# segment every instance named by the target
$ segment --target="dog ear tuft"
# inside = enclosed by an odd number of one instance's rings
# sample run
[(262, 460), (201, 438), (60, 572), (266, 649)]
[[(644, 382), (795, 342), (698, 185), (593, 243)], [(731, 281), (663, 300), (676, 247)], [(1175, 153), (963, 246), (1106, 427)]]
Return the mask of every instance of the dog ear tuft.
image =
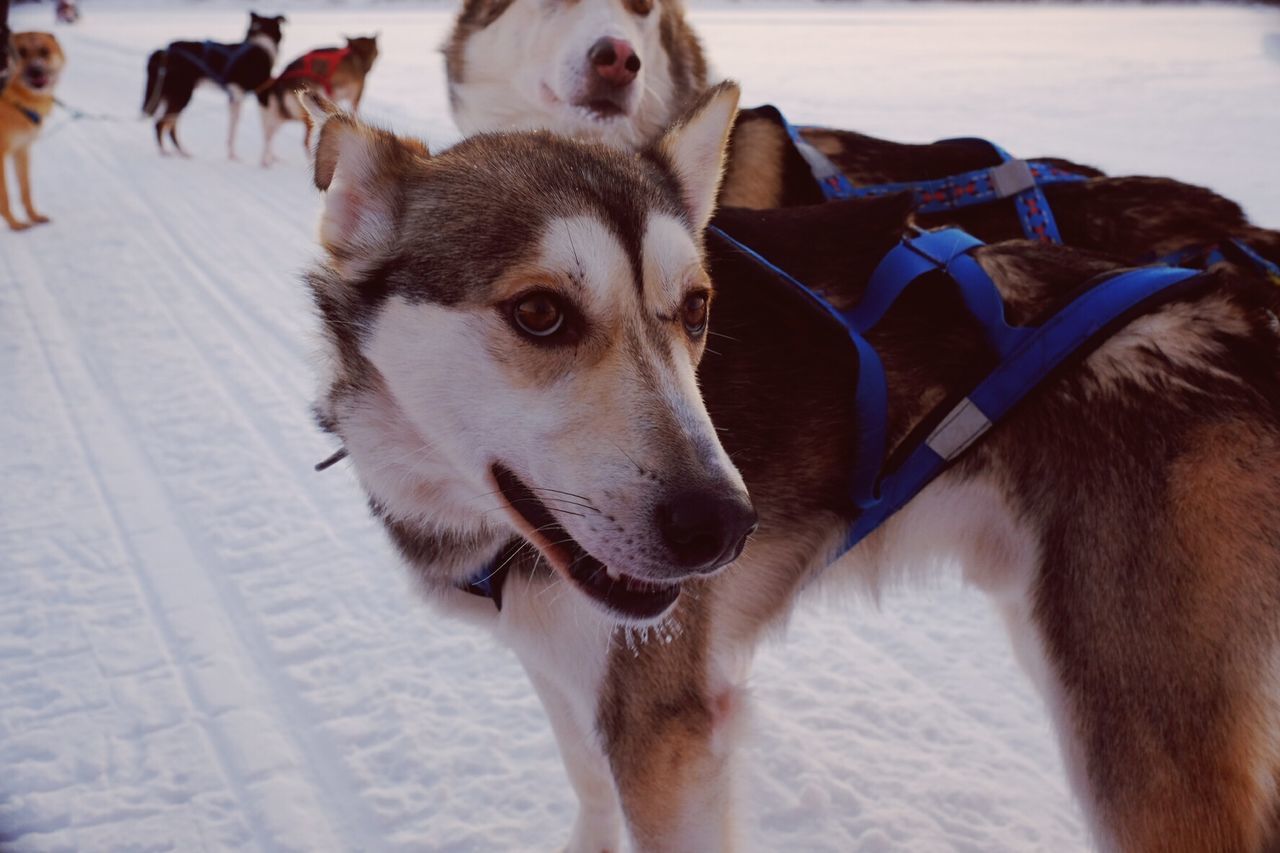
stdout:
[(429, 156), (425, 144), (412, 140), (402, 140), (390, 132), (366, 126), (322, 96), (310, 91), (298, 92), (310, 129), (315, 186), (326, 193), (320, 224), (320, 241), (330, 255), (335, 267), (345, 277), (357, 277), (361, 271), (380, 263), (393, 244), (403, 181), (413, 164)]
[(655, 145), (658, 156), (672, 169), (680, 185), (686, 210), (693, 227), (700, 232), (711, 217), (722, 178), (726, 147), (737, 110), (740, 93), (739, 87), (734, 82), (723, 82), (705, 92), (694, 106), (665, 131)]

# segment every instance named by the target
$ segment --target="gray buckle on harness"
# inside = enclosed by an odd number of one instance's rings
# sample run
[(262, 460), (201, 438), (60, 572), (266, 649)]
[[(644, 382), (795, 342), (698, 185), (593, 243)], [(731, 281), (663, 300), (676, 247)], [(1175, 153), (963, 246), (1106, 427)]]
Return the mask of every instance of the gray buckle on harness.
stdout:
[(816, 148), (802, 139), (796, 142), (797, 149), (809, 166), (812, 173), (817, 181), (822, 182), (832, 176), (840, 174), (839, 170), (832, 161)]
[(1021, 159), (1012, 159), (989, 169), (989, 175), (994, 189), (998, 198), (1005, 198), (1016, 195), (1034, 187), (1035, 183), (1034, 176), (1027, 162)]
[(927, 439), (925, 443), (943, 459), (949, 462), (956, 458), (992, 426), (991, 420), (966, 396), (944, 419)]

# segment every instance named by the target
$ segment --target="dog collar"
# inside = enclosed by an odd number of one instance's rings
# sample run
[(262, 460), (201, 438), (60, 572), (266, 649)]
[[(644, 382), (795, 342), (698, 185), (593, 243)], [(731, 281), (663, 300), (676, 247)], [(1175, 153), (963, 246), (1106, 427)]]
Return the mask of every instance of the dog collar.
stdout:
[[(457, 584), (457, 588), (474, 595), (492, 600), (496, 608), (501, 612), (502, 602), (502, 590), (517, 552), (523, 543), (518, 539), (512, 539), (498, 551), (494, 557), (486, 562), (465, 580)], [(348, 456), (348, 450), (342, 447), (313, 467), (316, 472), (323, 472)]]
[(5, 97), (4, 101), (13, 107), (25, 117), (34, 125), (39, 126), (42, 122), (42, 117), (39, 113), (16, 102)]
[(502, 591), (506, 580), (510, 573), (516, 554), (523, 544), (520, 539), (513, 539), (501, 548), (494, 557), (483, 565), (465, 580), (458, 584), (458, 588), (473, 595), (492, 600), (498, 612), (502, 610)]

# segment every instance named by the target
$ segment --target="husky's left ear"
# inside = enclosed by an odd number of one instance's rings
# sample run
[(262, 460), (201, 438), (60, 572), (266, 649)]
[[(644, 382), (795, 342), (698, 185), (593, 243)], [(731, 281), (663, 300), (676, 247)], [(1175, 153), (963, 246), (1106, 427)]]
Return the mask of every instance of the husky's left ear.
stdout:
[(389, 132), (364, 125), (323, 96), (304, 89), (297, 94), (305, 110), (310, 133), (314, 181), (317, 188), (325, 192), (325, 204), (320, 223), (320, 241), (329, 254), (335, 268), (346, 278), (356, 278), (385, 259), (394, 243), (402, 182), (416, 162), (429, 156), (426, 147), (419, 142), (402, 139)]
[(705, 92), (694, 106), (664, 132), (654, 147), (655, 154), (671, 168), (681, 188), (684, 204), (693, 228), (700, 232), (711, 218), (722, 177), (725, 151), (741, 92), (735, 83), (723, 82)]

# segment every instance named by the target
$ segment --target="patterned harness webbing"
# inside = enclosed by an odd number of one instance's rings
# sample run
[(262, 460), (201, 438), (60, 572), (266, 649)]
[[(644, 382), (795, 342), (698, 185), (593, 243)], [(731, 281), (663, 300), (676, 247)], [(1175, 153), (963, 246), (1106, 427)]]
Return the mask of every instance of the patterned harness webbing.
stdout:
[[(1030, 240), (1061, 244), (1063, 240), (1042, 187), (1055, 184), (1081, 182), (1090, 179), (1042, 161), (1026, 161), (1014, 158), (999, 146), (981, 138), (961, 138), (941, 140), (945, 142), (975, 142), (987, 145), (1002, 159), (1000, 165), (931, 180), (855, 186), (828, 157), (804, 139), (799, 128), (782, 119), (783, 124), (800, 154), (804, 157), (827, 200), (880, 196), (909, 191), (915, 196), (915, 210), (922, 213), (936, 213), (989, 203), (1012, 197), (1025, 235)], [(1164, 256), (1149, 255), (1142, 263), (1202, 269), (1224, 261), (1250, 265), (1276, 283), (1280, 285), (1280, 267), (1240, 240), (1230, 238), (1222, 243), (1190, 246)]]
[(325, 93), (328, 97), (333, 98), (332, 80), (339, 66), (352, 52), (351, 47), (326, 48), (310, 51), (292, 62), (281, 74), (277, 82), (284, 83), (294, 80), (301, 80), (318, 84), (323, 87)]
[(1029, 240), (1062, 244), (1062, 238), (1042, 187), (1051, 184), (1081, 182), (1089, 179), (1042, 161), (1027, 161), (1015, 158), (999, 146), (987, 140), (976, 138), (947, 139), (943, 142), (974, 142), (989, 146), (1002, 162), (997, 166), (973, 170), (937, 179), (856, 186), (823, 154), (802, 137), (801, 129), (784, 121), (787, 131), (797, 148), (808, 163), (828, 200), (880, 196), (909, 191), (915, 196), (915, 209), (921, 213), (938, 213), (1012, 198), (1025, 235)]

